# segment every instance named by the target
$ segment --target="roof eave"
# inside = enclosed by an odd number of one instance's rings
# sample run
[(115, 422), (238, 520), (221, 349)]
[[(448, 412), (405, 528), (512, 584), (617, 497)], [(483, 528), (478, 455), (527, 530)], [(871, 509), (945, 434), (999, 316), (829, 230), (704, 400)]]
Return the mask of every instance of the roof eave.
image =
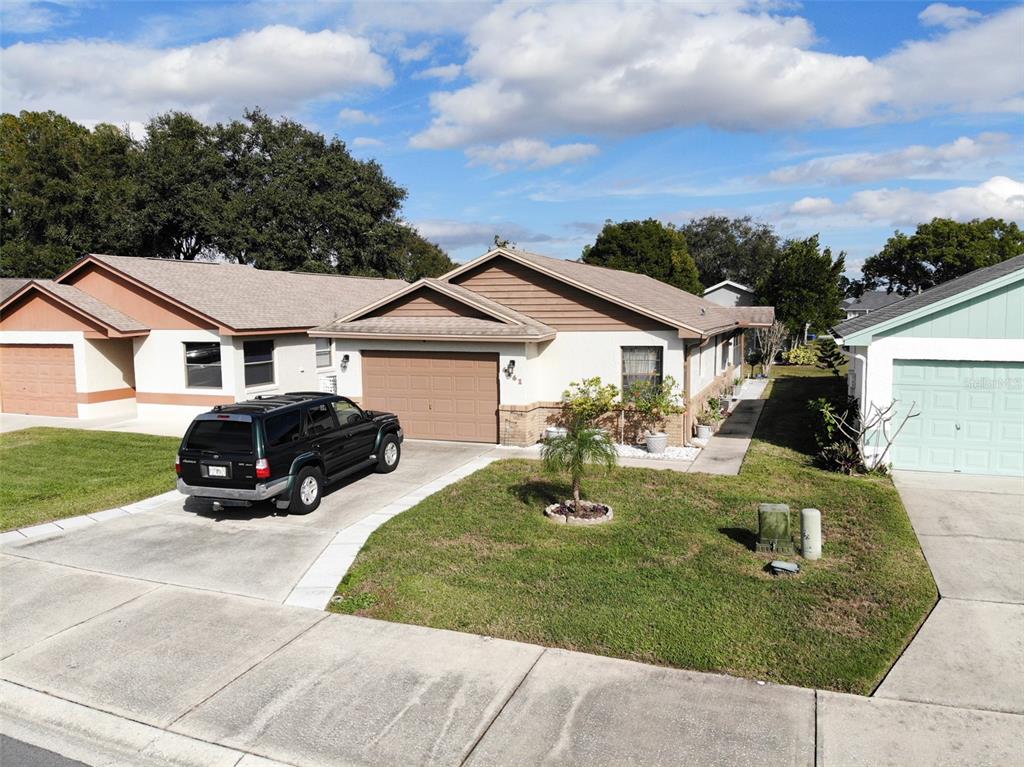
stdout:
[(148, 335), (150, 328), (142, 328), (135, 330), (122, 330), (88, 311), (76, 306), (57, 294), (49, 290), (42, 284), (34, 280), (30, 280), (18, 290), (0, 303), (0, 312), (28, 293), (33, 290), (43, 294), (55, 301), (73, 313), (89, 322), (100, 326), (104, 335), (109, 338), (132, 337)]
[(448, 341), (494, 343), (511, 342), (541, 342), (551, 340), (556, 336), (555, 332), (547, 333), (543, 335), (508, 335), (504, 336), (461, 334), (431, 334), (374, 332), (368, 331), (331, 331), (320, 328), (313, 328), (307, 333), (312, 337), (371, 340), (375, 339), (389, 341), (393, 340), (430, 341)]

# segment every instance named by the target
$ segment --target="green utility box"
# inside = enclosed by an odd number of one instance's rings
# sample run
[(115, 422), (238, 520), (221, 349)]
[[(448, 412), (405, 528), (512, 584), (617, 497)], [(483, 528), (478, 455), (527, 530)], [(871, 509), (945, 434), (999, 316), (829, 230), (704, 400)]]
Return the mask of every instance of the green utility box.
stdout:
[(757, 552), (773, 552), (791, 554), (795, 552), (791, 534), (790, 521), (790, 510), (787, 504), (760, 503), (758, 509), (758, 534), (756, 548)]

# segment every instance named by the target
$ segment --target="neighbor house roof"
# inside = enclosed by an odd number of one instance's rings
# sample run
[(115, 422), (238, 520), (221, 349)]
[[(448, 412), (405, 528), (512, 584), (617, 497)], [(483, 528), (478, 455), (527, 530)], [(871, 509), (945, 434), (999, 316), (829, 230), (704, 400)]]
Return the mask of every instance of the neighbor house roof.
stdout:
[(723, 307), (645, 275), (550, 257), (510, 248), (496, 248), (442, 276), (446, 281), (490, 259), (501, 256), (523, 264), (637, 312), (676, 327), (708, 335), (734, 326), (770, 324), (774, 315), (773, 307), (746, 307), (762, 309), (760, 313), (743, 312), (737, 308)]
[(938, 310), (969, 296), (991, 283), (997, 283), (1018, 273), (1024, 273), (1024, 254), (988, 267), (977, 269), (964, 275), (866, 314), (855, 317), (836, 326), (833, 334), (845, 339), (869, 330), (903, 320), (910, 320), (931, 310)]
[(50, 280), (25, 280), (20, 289), (4, 298), (3, 304), (14, 303), (23, 296), (36, 291), (50, 296), (65, 306), (76, 312), (94, 320), (119, 335), (133, 335), (148, 332), (148, 327), (91, 295), (72, 286), (63, 284)]
[(62, 282), (90, 263), (98, 264), (224, 327), (237, 331), (307, 328), (327, 323), (381, 297), (406, 286), (404, 280), (262, 270), (247, 265), (91, 254), (58, 278)]
[(875, 311), (883, 307), (901, 300), (903, 297), (898, 294), (878, 291), (868, 291), (858, 298), (853, 298), (847, 299), (844, 303), (844, 308), (847, 311), (862, 312), (868, 312)]
[(731, 287), (744, 292), (752, 294), (754, 292), (751, 288), (736, 282), (727, 279), (713, 285), (705, 289), (702, 294), (705, 296), (714, 291), (726, 287)]

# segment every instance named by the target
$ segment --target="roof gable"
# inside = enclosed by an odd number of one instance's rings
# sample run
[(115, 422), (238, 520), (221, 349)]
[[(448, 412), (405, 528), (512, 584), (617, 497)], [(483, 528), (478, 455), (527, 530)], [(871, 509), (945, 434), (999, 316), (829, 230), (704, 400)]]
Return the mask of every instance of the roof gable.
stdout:
[(995, 265), (975, 270), (958, 278), (940, 284), (928, 290), (841, 323), (834, 330), (834, 334), (841, 339), (845, 345), (864, 345), (870, 343), (873, 337), (996, 291), (1024, 279), (1024, 256), (1018, 256)]
[(92, 296), (71, 286), (59, 284), (48, 280), (40, 281), (28, 281), (18, 290), (8, 296), (0, 305), (0, 323), (5, 330), (27, 330), (80, 331), (105, 337), (120, 337), (145, 334), (149, 328)]
[[(453, 270), (439, 279), (457, 282), (460, 276), (493, 259), (503, 257), (585, 291), (600, 298), (678, 330), (681, 337), (703, 337), (720, 330), (726, 325), (724, 312), (734, 311), (645, 275), (554, 258), (509, 248), (495, 248), (478, 258)], [(735, 315), (733, 325), (747, 326), (751, 314)], [(763, 307), (764, 311), (757, 316), (762, 317), (773, 313), (772, 307)]]
[(724, 289), (729, 289), (750, 294), (753, 294), (754, 291), (750, 288), (739, 283), (729, 280), (724, 280), (705, 289), (702, 294), (705, 296), (717, 290)]

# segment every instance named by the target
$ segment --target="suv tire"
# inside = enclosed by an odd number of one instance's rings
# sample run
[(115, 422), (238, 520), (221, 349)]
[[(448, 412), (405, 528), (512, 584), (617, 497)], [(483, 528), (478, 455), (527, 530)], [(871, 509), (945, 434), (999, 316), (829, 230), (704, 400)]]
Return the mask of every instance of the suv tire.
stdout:
[(292, 493), (288, 511), (292, 514), (304, 515), (312, 512), (320, 505), (324, 483), (323, 475), (316, 466), (306, 466), (299, 471), (292, 488)]
[(389, 473), (395, 470), (399, 463), (401, 455), (401, 447), (397, 437), (393, 434), (389, 434), (384, 436), (381, 442), (376, 469), (377, 473)]

